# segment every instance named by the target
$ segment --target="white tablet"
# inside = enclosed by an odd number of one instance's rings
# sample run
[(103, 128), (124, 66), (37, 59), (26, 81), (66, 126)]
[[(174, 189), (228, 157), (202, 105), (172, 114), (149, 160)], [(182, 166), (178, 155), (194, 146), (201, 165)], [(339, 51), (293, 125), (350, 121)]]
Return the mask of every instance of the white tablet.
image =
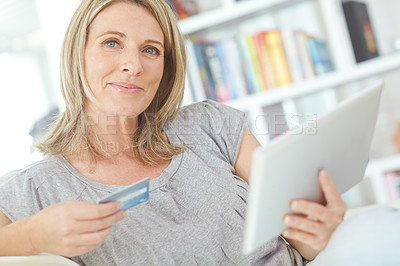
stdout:
[(289, 202), (293, 199), (303, 199), (322, 202), (323, 198), (317, 177), (320, 170), (325, 169), (330, 175), (338, 189), (342, 193), (361, 181), (369, 158), (370, 146), (376, 122), (383, 84), (380, 80), (348, 98), (340, 103), (331, 111), (325, 114), (310, 124), (304, 124), (278, 138), (265, 147), (257, 149), (253, 154), (249, 185), (248, 207), (246, 216), (243, 251), (246, 255), (278, 235), (287, 227), (282, 220), (284, 215), (291, 212)]

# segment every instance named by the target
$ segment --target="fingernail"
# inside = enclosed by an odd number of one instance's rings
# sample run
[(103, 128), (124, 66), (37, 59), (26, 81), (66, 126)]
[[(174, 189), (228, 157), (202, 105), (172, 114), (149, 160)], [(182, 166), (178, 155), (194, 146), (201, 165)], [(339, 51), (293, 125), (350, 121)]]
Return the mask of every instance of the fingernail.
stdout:
[(282, 232), (282, 236), (285, 237), (289, 237), (290, 235), (289, 231), (286, 230)]
[(292, 201), (290, 205), (290, 207), (294, 210), (298, 208), (299, 207), (299, 203), (296, 201)]
[(327, 174), (326, 170), (321, 170), (320, 173), (321, 176), (325, 178), (328, 174)]
[(290, 225), (291, 220), (289, 216), (285, 216), (284, 219), (284, 223), (288, 225)]

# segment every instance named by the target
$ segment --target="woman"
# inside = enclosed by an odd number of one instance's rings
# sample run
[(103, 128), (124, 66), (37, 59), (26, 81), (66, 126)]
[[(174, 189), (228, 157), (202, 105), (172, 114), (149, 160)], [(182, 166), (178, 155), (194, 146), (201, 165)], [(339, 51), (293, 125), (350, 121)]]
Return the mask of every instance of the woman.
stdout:
[[(319, 178), (327, 202), (325, 206), (316, 203), (298, 200), (292, 202), (292, 209), (303, 215), (286, 215), (284, 220), (288, 227), (282, 234), (292, 245), (287, 245), (281, 237), (267, 243), (249, 256), (241, 255), (241, 248), (251, 155), (259, 143), (245, 126), (246, 118), (243, 113), (211, 101), (202, 102), (178, 109), (184, 92), (185, 54), (182, 38), (177, 28), (173, 13), (163, 0), (84, 0), (73, 17), (64, 42), (61, 62), (62, 87), (67, 109), (56, 122), (48, 136), (38, 147), (48, 157), (40, 162), (8, 174), (0, 179), (0, 255), (26, 255), (46, 252), (69, 257), (81, 264), (91, 265), (172, 264), (182, 265), (237, 264), (242, 265), (263, 264), (280, 265), (303, 264), (303, 259), (311, 260), (326, 246), (331, 235), (342, 220), (346, 207), (328, 175), (322, 171)], [(150, 178), (150, 200), (126, 212), (119, 211), (120, 203), (94, 204), (116, 190), (146, 177)]]

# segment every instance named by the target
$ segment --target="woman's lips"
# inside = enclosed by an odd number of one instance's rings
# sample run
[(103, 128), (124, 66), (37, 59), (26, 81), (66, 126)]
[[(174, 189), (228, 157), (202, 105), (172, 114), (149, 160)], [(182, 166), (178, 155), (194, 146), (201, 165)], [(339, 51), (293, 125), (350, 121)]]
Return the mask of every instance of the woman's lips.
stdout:
[(113, 88), (120, 92), (125, 93), (136, 93), (142, 90), (143, 89), (139, 87), (134, 84), (132, 84), (121, 82), (112, 82), (114, 83), (109, 83)]

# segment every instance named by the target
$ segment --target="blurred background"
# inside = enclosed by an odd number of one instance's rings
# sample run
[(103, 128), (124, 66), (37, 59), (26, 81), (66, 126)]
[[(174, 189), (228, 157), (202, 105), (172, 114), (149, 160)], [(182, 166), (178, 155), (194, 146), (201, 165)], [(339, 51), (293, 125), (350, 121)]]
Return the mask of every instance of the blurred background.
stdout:
[(0, 137), (0, 171), (1, 175), (10, 170), (22, 167), (40, 158), (39, 154), (32, 151), (32, 136), (28, 133), (33, 132), (35, 123), (52, 111), (62, 108), (61, 96), (59, 82), (59, 59), (60, 49), (64, 34), (72, 14), (78, 3), (76, 0), (59, 1), (45, 0), (0, 0), (0, 78), (1, 82), (0, 99), (0, 120), (1, 124)]
[(59, 59), (61, 43), (69, 21), (78, 4), (79, 0), (0, 0), (0, 78), (1, 82), (0, 99), (0, 120), (1, 124), (0, 137), (0, 175), (10, 170), (22, 167), (40, 158), (40, 154), (34, 153), (31, 147), (32, 139), (30, 133), (35, 134), (34, 124), (53, 111), (63, 107), (59, 83)]

